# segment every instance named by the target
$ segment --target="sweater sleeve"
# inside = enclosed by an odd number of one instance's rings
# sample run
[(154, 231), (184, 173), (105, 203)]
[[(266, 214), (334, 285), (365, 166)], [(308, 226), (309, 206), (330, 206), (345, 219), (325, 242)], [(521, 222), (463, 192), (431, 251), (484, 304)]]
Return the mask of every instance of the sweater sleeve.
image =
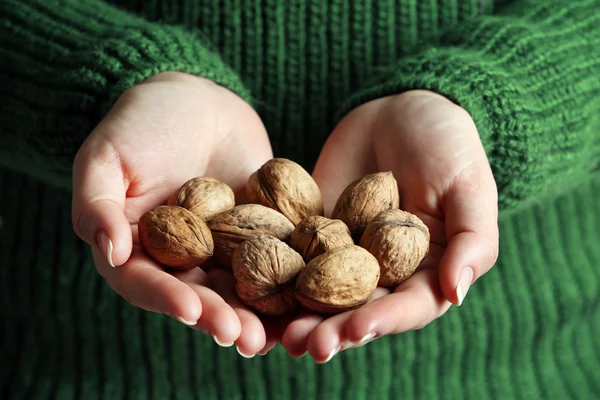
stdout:
[(414, 89), (424, 89), (437, 92), (454, 101), (470, 113), (477, 126), (497, 182), (501, 209), (512, 208), (527, 200), (533, 200), (548, 190), (566, 190), (565, 186), (597, 173), (600, 159), (600, 0), (550, 0), (546, 1), (516, 0), (501, 8), (492, 15), (481, 16), (454, 28), (435, 45), (410, 54), (391, 66), (385, 68), (374, 80), (363, 85), (348, 99), (340, 115), (369, 100)]
[(238, 76), (227, 67), (198, 32), (190, 32), (178, 27), (149, 22), (99, 0), (1, 0), (0, 5), (0, 136), (0, 165), (27, 173), (57, 185), (69, 187), (73, 158), (82, 142), (110, 108), (121, 93), (141, 81), (163, 71), (180, 71), (205, 77), (231, 90), (247, 101), (250, 97)]

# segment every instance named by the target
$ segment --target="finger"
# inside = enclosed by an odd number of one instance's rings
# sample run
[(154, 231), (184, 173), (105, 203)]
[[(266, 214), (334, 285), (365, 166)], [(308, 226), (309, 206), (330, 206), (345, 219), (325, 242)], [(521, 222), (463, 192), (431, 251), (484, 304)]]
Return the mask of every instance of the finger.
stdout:
[(88, 243), (100, 249), (108, 264), (112, 266), (124, 264), (128, 259), (132, 250), (132, 236), (128, 221), (124, 213), (124, 207), (126, 192), (125, 181), (119, 155), (109, 141), (98, 144), (90, 143), (84, 145), (76, 157), (73, 167), (72, 223), (75, 231), (79, 237)]
[(326, 217), (330, 215), (337, 199), (344, 189), (353, 181), (375, 171), (376, 166), (371, 139), (371, 133), (368, 128), (371, 124), (367, 110), (363, 108), (360, 114), (351, 112), (336, 127), (326, 142), (319, 156), (312, 175), (322, 192)]
[(399, 285), (395, 292), (380, 298), (366, 305), (355, 311), (347, 322), (344, 328), (347, 339), (352, 342), (359, 342), (365, 338), (369, 340), (386, 335), (399, 333), (422, 328), (447, 311), (451, 304), (443, 298), (438, 282), (438, 271), (434, 268), (418, 271), (406, 281)]
[(266, 338), (265, 344), (263, 348), (257, 354), (261, 356), (264, 356), (276, 346), (279, 341), (280, 341), (287, 326), (293, 319), (293, 315), (283, 315), (285, 316), (269, 317), (263, 317), (261, 320), (265, 330)]
[(212, 287), (234, 311), (237, 315), (241, 325), (241, 332), (238, 338), (235, 342), (238, 353), (246, 358), (252, 358), (265, 347), (266, 341), (266, 333), (261, 321), (257, 315), (245, 305), (241, 301), (238, 297), (235, 290), (235, 282), (232, 273), (219, 268), (208, 272)]
[(301, 315), (289, 324), (285, 330), (281, 340), (281, 344), (292, 357), (302, 357), (307, 351), (308, 340), (310, 333), (325, 319), (322, 316), (311, 313), (307, 313)]
[(468, 174), (462, 175), (455, 182), (443, 200), (443, 204), (446, 220), (447, 249), (440, 263), (440, 284), (445, 297), (449, 301), (457, 305), (462, 304), (471, 284), (490, 269), (497, 260), (499, 242), (497, 193), (495, 183), (488, 165), (487, 168), (474, 168)]
[(226, 303), (222, 297), (208, 287), (209, 280), (205, 272), (198, 268), (187, 271), (173, 273), (173, 276), (190, 286), (198, 296), (202, 305), (202, 313), (196, 324), (193, 328), (203, 332), (212, 336), (216, 343), (223, 347), (231, 347), (241, 334), (241, 323), (235, 311)]
[(261, 356), (264, 356), (276, 346), (278, 342), (277, 340), (267, 340), (265, 345), (257, 354)]
[[(247, 202), (246, 189), (246, 184), (250, 175), (257, 171), (264, 163), (273, 158), (273, 154), (268, 135), (260, 117), (250, 105), (244, 103), (243, 107), (235, 110), (237, 121), (245, 121), (243, 126), (236, 124), (227, 116), (227, 123), (234, 124), (233, 131), (243, 130), (243, 134), (225, 135), (215, 146), (215, 150), (207, 167), (206, 174), (221, 180), (229, 185), (235, 193), (236, 204), (243, 204)], [(226, 113), (223, 115), (231, 115)]]
[(287, 327), (294, 319), (294, 315), (288, 315), (273, 317), (265, 317), (261, 318), (265, 330), (266, 336), (266, 343), (262, 350), (260, 350), (257, 354), (262, 356), (266, 355), (269, 351), (273, 349), (277, 343), (281, 340), (284, 333)]
[[(352, 332), (352, 324), (348, 324), (349, 318), (345, 318), (340, 320), (330, 319), (323, 324), (332, 323), (339, 325), (334, 330), (340, 333), (341, 350), (359, 347), (368, 343), (380, 336), (376, 331), (368, 331), (366, 334), (365, 331)], [(422, 261), (418, 267), (418, 271), (429, 270), (433, 270), (437, 271), (441, 257), (445, 249), (441, 246), (432, 244), (428, 254)], [(372, 303), (378, 299), (389, 294), (389, 289), (378, 287), (375, 292), (372, 299), (368, 304)], [(318, 332), (316, 329), (311, 338), (318, 341), (323, 339), (318, 336)], [(323, 335), (328, 335), (326, 331)], [(435, 272), (431, 275), (435, 276)]]
[(434, 268), (438, 270), (441, 259), (446, 249), (445, 247), (437, 245), (432, 243), (427, 254), (417, 267), (417, 270), (431, 269)]
[(99, 273), (104, 277), (109, 285), (120, 295), (133, 305), (148, 311), (158, 312), (166, 314), (189, 326), (195, 325), (202, 314), (202, 305), (198, 296), (189, 286), (171, 275), (163, 271), (161, 267), (146, 256), (140, 248), (135, 247), (129, 260), (119, 268), (111, 268), (101, 252), (93, 246), (93, 258)]
[[(362, 345), (371, 338), (362, 337), (357, 340), (349, 340), (345, 332), (345, 326), (352, 316), (363, 307), (356, 310), (351, 310), (338, 314), (326, 319), (313, 329), (310, 333), (307, 344), (308, 351), (317, 363), (325, 363), (332, 359), (339, 351), (353, 347)], [(380, 298), (388, 294), (390, 290), (383, 288), (377, 288), (371, 301), (375, 301)]]

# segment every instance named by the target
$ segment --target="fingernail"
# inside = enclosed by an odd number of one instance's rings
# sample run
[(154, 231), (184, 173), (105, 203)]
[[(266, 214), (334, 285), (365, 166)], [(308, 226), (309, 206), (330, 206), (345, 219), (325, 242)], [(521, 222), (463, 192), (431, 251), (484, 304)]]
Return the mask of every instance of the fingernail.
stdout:
[(237, 352), (243, 357), (248, 359), (250, 358), (252, 358), (256, 355), (254, 354), (248, 355), (243, 353), (237, 345), (236, 346)]
[(304, 357), (307, 353), (307, 351), (305, 351), (301, 353), (290, 353), (290, 357), (291, 356), (295, 358), (300, 358)]
[(219, 341), (219, 339), (214, 335), (212, 335), (212, 336), (214, 340), (219, 346), (224, 347), (229, 347), (233, 346), (234, 342), (226, 343)]
[(462, 304), (467, 293), (472, 283), (474, 273), (472, 267), (465, 267), (461, 272), (458, 285), (457, 284), (456, 292), (458, 300), (458, 307)]
[(262, 356), (264, 356), (276, 346), (274, 346), (270, 348), (265, 350), (262, 350), (258, 352), (257, 351), (257, 355)]
[(330, 352), (326, 359), (320, 362), (317, 363), (322, 364), (329, 362), (340, 350), (342, 346), (338, 346)]
[(348, 340), (343, 340), (340, 346), (340, 351), (344, 351), (344, 350), (352, 348), (354, 346), (353, 342)]
[(371, 332), (369, 333), (357, 341), (355, 342), (350, 341), (350, 346), (352, 347), (356, 347), (364, 345), (376, 336), (376, 334), (375, 332)]
[(113, 244), (106, 232), (102, 230), (98, 233), (97, 238), (98, 246), (103, 253), (104, 253), (106, 258), (107, 258), (108, 262), (111, 267), (115, 267), (112, 258), (113, 248)]
[(197, 321), (190, 321), (186, 320), (183, 318), (179, 316), (175, 316), (174, 318), (179, 322), (188, 326), (193, 326), (197, 324)]

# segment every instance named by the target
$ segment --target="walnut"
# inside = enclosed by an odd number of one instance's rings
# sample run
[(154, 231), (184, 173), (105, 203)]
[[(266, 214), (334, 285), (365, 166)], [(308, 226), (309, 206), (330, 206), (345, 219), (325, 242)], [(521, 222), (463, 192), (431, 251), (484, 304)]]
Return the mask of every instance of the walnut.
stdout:
[(399, 195), (397, 183), (392, 172), (381, 172), (368, 175), (351, 183), (342, 193), (338, 199), (332, 213), (332, 218), (344, 221), (349, 228), (355, 240), (359, 240), (367, 224), (378, 215), (382, 212), (389, 209), (397, 209), (399, 206)]
[(172, 206), (176, 205), (187, 209), (206, 221), (223, 212), (233, 208), (235, 205), (235, 199), (233, 191), (228, 185), (218, 180), (207, 177), (197, 177), (189, 180), (173, 193), (168, 200), (167, 204)]
[(293, 224), (284, 216), (280, 213), (274, 210), (258, 204), (247, 204), (243, 205), (239, 205), (230, 210), (220, 214), (207, 223), (212, 232), (215, 245), (215, 255), (219, 261), (223, 266), (230, 267), (232, 255), (236, 247), (244, 241), (260, 235), (270, 235), (284, 241), (288, 241), (294, 228)]
[(306, 262), (310, 261), (314, 258), (335, 248), (354, 244), (348, 228), (342, 220), (334, 220), (319, 216), (309, 216), (297, 225), (291, 236), (290, 242), (290, 246), (301, 254)]
[(358, 246), (351, 245), (336, 248), (313, 259), (299, 274), (296, 283), (296, 297), (304, 306), (314, 311), (322, 313), (336, 313), (357, 308), (369, 301), (375, 291), (379, 277), (380, 269), (376, 259), (366, 250)]
[(213, 239), (210, 231), (205, 222), (196, 215), (182, 207), (162, 205), (147, 212), (140, 217), (138, 226), (140, 243), (147, 253), (153, 258), (160, 263), (173, 268), (190, 269), (200, 265), (213, 255)]
[(428, 228), (416, 215), (400, 210), (389, 210), (382, 213), (369, 223), (360, 241), (360, 245), (373, 254), (380, 264), (381, 270), (379, 285), (387, 287), (395, 287), (412, 275), (429, 250), (430, 236)]
[(242, 301), (259, 312), (268, 315), (281, 315), (292, 311), (297, 308), (298, 303), (291, 288), (297, 275), (305, 266), (304, 262), (301, 256), (282, 241), (272, 236), (263, 235), (255, 237), (240, 244), (233, 253), (232, 262), (233, 273), (236, 281), (236, 291)]
[(266, 162), (260, 169), (250, 176), (246, 189), (246, 193), (250, 203), (260, 204), (280, 212), (284, 215), (295, 225), (309, 215), (324, 215), (322, 195), (316, 183), (308, 172), (295, 162), (282, 158), (275, 158)]

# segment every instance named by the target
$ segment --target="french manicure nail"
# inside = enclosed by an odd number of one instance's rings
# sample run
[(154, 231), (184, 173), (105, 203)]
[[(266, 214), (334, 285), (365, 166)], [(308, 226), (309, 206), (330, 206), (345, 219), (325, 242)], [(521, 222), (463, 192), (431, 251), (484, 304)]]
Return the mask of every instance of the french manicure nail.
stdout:
[(472, 283), (474, 273), (472, 267), (465, 267), (461, 272), (458, 284), (456, 290), (458, 301), (458, 307), (462, 304), (467, 293)]
[(352, 341), (348, 340), (343, 340), (340, 346), (340, 351), (344, 351), (344, 350), (352, 348), (354, 345), (354, 343)]
[(105, 231), (102, 230), (98, 233), (97, 238), (98, 246), (104, 254), (107, 259), (110, 266), (115, 268), (112, 258), (113, 248), (113, 244)]
[(212, 336), (214, 340), (219, 346), (224, 347), (229, 347), (233, 346), (234, 342), (226, 343), (219, 341), (219, 339), (214, 335), (212, 335)]
[(339, 347), (334, 348), (329, 354), (326, 359), (317, 363), (323, 364), (328, 362), (340, 351), (341, 347), (342, 346), (337, 346)]
[(357, 347), (365, 344), (376, 336), (376, 334), (375, 332), (371, 332), (369, 333), (357, 341), (355, 342), (350, 342), (350, 346), (353, 347)]
[(264, 356), (276, 346), (274, 346), (268, 349), (263, 351), (264, 350), (262, 350), (256, 353), (260, 356)]
[(236, 345), (237, 352), (243, 357), (246, 358), (252, 358), (256, 355), (254, 354), (248, 355), (242, 352), (238, 346)]
[(295, 358), (300, 358), (304, 357), (307, 353), (307, 351), (305, 351), (301, 353), (293, 353), (295, 354), (290, 353), (291, 356)]
[(186, 320), (179, 316), (175, 316), (175, 319), (179, 322), (188, 326), (193, 326), (197, 324), (197, 321), (190, 321)]

